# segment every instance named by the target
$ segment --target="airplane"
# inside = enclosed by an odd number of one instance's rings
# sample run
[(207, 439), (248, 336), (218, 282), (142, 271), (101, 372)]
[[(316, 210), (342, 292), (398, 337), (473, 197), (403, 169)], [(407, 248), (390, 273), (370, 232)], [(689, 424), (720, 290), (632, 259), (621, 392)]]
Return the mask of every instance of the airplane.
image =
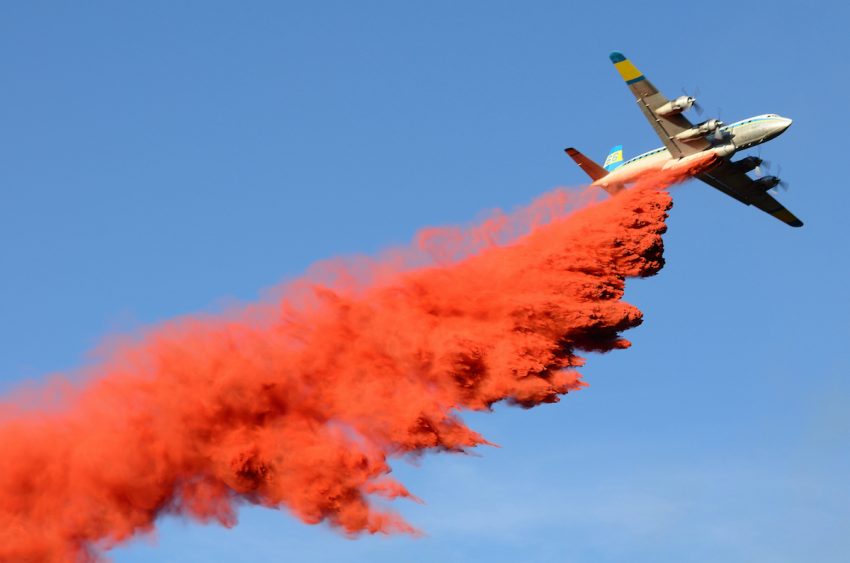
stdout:
[(695, 98), (686, 94), (669, 101), (621, 52), (610, 53), (610, 59), (635, 97), (639, 107), (665, 145), (623, 162), (622, 144), (613, 148), (601, 167), (573, 147), (564, 150), (593, 180), (591, 185), (600, 187), (612, 195), (616, 194), (649, 170), (667, 170), (705, 160), (708, 164), (695, 176), (713, 187), (747, 205), (752, 205), (793, 227), (801, 227), (804, 223), (766, 192), (782, 182), (777, 176), (769, 176), (753, 179), (747, 173), (755, 169), (758, 174), (763, 160), (753, 155), (733, 162), (730, 158), (737, 152), (771, 140), (784, 132), (792, 124), (792, 120), (775, 114), (759, 115), (727, 125), (717, 119), (710, 119), (694, 125), (682, 113), (688, 109), (700, 109)]

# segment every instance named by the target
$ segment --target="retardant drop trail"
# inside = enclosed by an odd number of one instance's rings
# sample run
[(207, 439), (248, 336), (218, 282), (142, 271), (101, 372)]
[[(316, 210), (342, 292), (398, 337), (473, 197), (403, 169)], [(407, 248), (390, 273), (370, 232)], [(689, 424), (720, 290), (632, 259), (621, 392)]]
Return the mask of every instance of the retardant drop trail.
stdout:
[[(486, 442), (457, 417), (462, 410), (483, 410), (500, 401), (527, 407), (557, 401), (562, 394), (582, 388), (577, 351), (608, 351), (629, 346), (619, 333), (641, 323), (641, 311), (622, 301), (625, 277), (654, 275), (663, 265), (661, 237), (672, 199), (662, 188), (685, 175), (648, 178), (614, 198), (566, 214), (562, 200), (546, 225), (533, 207), (501, 218), (499, 225), (520, 222), (529, 233), (509, 243), (472, 245), (469, 256), (458, 258), (455, 245), (425, 235), (431, 254), (442, 244), (456, 258), (428, 266), (395, 269), (390, 262), (373, 264), (372, 285), (296, 282), (281, 290), (279, 300), (252, 305), (240, 314), (180, 319), (152, 329), (133, 343), (116, 346), (102, 362), (87, 371), (87, 382), (56, 405), (22, 409), (11, 396), (0, 413), (3, 462), (0, 471), (0, 561), (53, 561), (98, 560), (108, 548), (153, 529), (157, 517), (175, 513), (232, 527), (240, 502), (286, 509), (306, 523), (327, 522), (347, 533), (415, 532), (399, 515), (374, 507), (373, 497), (411, 497), (403, 485), (389, 477), (388, 458), (432, 451), (462, 451)], [(552, 198), (580, 200), (561, 192), (542, 204), (553, 214)]]

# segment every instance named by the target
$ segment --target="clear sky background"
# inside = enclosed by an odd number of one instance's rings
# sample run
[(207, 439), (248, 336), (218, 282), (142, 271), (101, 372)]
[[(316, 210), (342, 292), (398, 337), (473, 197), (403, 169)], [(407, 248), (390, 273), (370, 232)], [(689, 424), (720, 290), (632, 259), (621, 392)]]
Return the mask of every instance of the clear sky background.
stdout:
[(561, 151), (572, 144), (600, 161), (612, 145), (623, 143), (627, 158), (660, 145), (606, 56), (620, 49), (669, 97), (698, 86), (707, 114), (731, 121), (771, 111), (795, 119), (792, 128), (762, 149), (792, 187), (779, 198), (807, 224), (795, 230), (696, 181), (675, 188), (664, 269), (657, 277), (631, 282), (626, 298), (646, 312), (646, 323), (628, 334), (634, 348), (591, 359), (583, 372), (591, 387), (529, 412), (500, 405), (493, 414), (466, 417), (501, 449), (485, 448), (477, 456), (429, 455), (416, 467), (398, 460), (395, 473), (427, 504), (399, 503), (397, 507), (427, 537), (363, 537), (352, 542), (324, 525), (308, 527), (284, 512), (244, 507), (235, 530), (164, 518), (154, 541), (139, 540), (110, 553), (117, 562), (162, 561), (505, 561), (754, 562), (845, 561), (850, 549), (850, 327), (847, 158), (848, 7), (843, 3), (692, 2), (216, 2), (199, 0), (139, 2), (5, 2), (0, 5), (0, 195), (0, 391), (81, 365), (102, 337), (197, 311), (215, 310), (231, 299), (249, 300), (318, 260), (406, 243), (421, 226), (471, 222), (489, 208), (511, 209), (556, 186), (582, 184), (586, 177)]

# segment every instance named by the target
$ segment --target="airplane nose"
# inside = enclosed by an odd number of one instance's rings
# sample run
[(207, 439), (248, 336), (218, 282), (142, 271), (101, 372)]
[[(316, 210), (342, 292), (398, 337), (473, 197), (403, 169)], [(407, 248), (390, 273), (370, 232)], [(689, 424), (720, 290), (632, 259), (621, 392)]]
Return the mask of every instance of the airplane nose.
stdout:
[(772, 131), (771, 137), (777, 136), (781, 134), (787, 130), (793, 122), (791, 119), (782, 117), (780, 116), (776, 116), (771, 127)]

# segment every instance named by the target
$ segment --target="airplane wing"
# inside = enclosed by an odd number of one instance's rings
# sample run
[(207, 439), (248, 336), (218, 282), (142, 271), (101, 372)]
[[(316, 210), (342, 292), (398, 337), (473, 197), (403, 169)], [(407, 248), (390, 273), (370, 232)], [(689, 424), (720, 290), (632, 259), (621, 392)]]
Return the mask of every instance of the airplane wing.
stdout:
[(752, 205), (793, 227), (800, 227), (804, 224), (800, 220), (769, 194), (751, 178), (726, 159), (721, 164), (705, 173), (697, 175), (699, 179), (747, 205)]
[(710, 143), (701, 136), (686, 142), (675, 138), (676, 135), (692, 128), (693, 124), (683, 115), (679, 113), (661, 115), (655, 112), (670, 101), (654, 87), (650, 81), (621, 53), (615, 51), (610, 54), (610, 58), (633, 94), (640, 108), (663, 143), (673, 157), (679, 158), (700, 152), (710, 147)]

